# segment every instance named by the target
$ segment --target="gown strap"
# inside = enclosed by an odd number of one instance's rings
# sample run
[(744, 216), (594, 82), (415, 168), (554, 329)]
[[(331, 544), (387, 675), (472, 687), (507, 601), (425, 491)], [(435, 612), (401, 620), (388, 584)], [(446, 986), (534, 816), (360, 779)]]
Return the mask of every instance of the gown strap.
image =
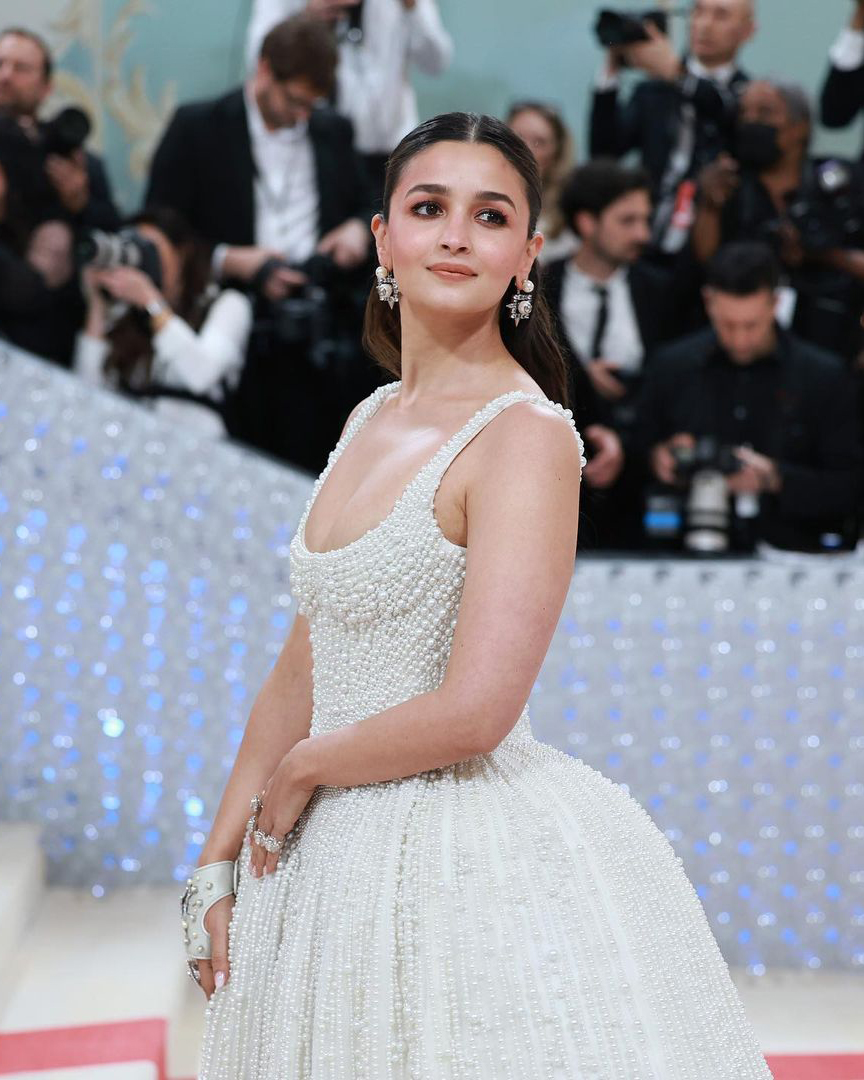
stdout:
[(548, 407), (562, 415), (571, 425), (579, 448), (580, 458), (580, 474), (586, 463), (583, 440), (575, 424), (572, 411), (539, 393), (531, 393), (527, 391), (515, 390), (500, 396), (483, 407), (446, 443), (442, 446), (430, 463), (422, 485), (425, 499), (433, 499), (441, 480), (452, 462), (471, 440), (484, 429), (491, 420), (506, 408), (521, 401), (531, 401)]

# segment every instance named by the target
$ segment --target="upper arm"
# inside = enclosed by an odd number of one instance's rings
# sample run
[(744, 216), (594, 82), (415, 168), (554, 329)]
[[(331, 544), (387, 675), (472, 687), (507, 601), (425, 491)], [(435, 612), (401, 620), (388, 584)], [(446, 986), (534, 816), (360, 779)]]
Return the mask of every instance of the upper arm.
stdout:
[(581, 453), (570, 422), (542, 405), (523, 401), (503, 411), (480, 433), (478, 451), (467, 494), (468, 539), (464, 586), (447, 669), (440, 688), (460, 714), (473, 719), (480, 751), (491, 749), (509, 732), (524, 707), (541, 666), (559, 618), (572, 576), (577, 540)]

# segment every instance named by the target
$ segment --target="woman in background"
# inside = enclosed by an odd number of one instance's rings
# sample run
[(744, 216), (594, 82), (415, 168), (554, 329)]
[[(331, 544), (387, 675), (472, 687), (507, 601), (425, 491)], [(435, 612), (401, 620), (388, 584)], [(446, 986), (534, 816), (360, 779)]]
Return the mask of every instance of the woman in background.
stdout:
[(542, 212), (537, 226), (546, 239), (538, 262), (546, 263), (572, 254), (578, 245), (578, 240), (566, 224), (559, 208), (559, 199), (564, 181), (575, 163), (575, 142), (559, 112), (551, 105), (534, 101), (523, 101), (512, 104), (507, 114), (507, 124), (530, 148), (536, 160), (542, 183), (543, 195)]
[(154, 246), (162, 273), (159, 284), (140, 268), (125, 265), (108, 268), (86, 267), (82, 275), (88, 306), (85, 328), (76, 341), (74, 367), (85, 379), (151, 402), (159, 414), (179, 422), (201, 436), (225, 436), (224, 406), (227, 393), (236, 387), (244, 364), (252, 320), (252, 307), (247, 295), (233, 289), (221, 289), (211, 282), (208, 252), (174, 210), (152, 207), (128, 222), (140, 239)]

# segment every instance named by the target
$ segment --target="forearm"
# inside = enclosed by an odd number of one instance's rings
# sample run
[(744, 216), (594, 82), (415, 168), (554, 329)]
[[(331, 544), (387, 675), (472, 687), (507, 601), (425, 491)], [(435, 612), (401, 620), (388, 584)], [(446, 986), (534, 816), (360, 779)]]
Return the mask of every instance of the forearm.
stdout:
[(821, 261), (831, 267), (847, 274), (859, 281), (864, 281), (864, 251), (857, 249), (838, 249), (829, 250), (821, 256)]
[(309, 736), (312, 708), (312, 687), (308, 657), (293, 656), (277, 663), (265, 681), (253, 705), (232, 771), (198, 864), (236, 858), (241, 847), (247, 821), (250, 815), (250, 800), (253, 794), (262, 790), (285, 755), (298, 743)]
[(483, 737), (479, 721), (469, 709), (461, 710), (448, 703), (449, 699), (440, 688), (415, 697), (335, 731), (313, 737), (297, 746), (293, 755), (297, 760), (298, 773), (310, 786), (319, 785), (346, 787), (394, 779), (450, 765), (490, 749)]

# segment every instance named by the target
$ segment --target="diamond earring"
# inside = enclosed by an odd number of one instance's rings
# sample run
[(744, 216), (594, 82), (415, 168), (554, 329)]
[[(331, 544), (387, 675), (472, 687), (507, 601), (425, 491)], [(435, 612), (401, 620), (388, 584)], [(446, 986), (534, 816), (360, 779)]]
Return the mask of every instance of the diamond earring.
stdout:
[(388, 303), (391, 310), (393, 309), (394, 305), (399, 302), (399, 288), (395, 278), (391, 271), (390, 274), (384, 266), (379, 265), (376, 269), (375, 274), (378, 283), (376, 287), (378, 295), (380, 301)]
[(521, 287), (523, 291), (517, 290), (512, 299), (507, 306), (510, 312), (510, 316), (514, 321), (517, 326), (521, 320), (529, 320), (533, 307), (530, 295), (534, 289), (534, 284), (530, 279), (526, 279)]

